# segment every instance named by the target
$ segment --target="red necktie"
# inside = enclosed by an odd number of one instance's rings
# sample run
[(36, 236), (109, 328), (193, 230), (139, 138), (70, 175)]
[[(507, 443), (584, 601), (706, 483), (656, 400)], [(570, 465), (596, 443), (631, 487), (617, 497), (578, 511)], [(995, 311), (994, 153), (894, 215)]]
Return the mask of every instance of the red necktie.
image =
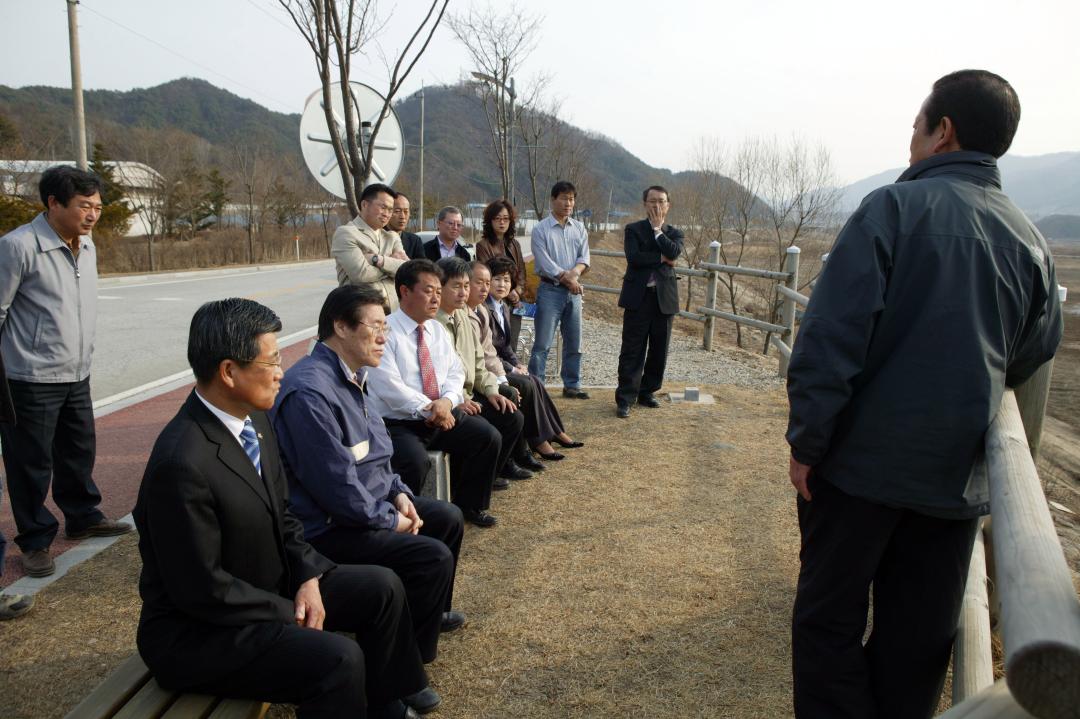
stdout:
[(434, 401), (440, 399), (439, 387), (432, 359), (424, 338), (423, 325), (417, 326), (417, 350), (424, 394), (430, 399)]

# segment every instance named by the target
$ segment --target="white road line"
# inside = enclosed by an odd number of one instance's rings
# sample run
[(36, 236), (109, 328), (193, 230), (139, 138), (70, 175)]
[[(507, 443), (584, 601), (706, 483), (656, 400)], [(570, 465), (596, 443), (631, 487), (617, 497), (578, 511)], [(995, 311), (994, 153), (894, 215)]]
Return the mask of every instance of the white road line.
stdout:
[(126, 285), (122, 284), (109, 284), (109, 290), (118, 290), (159, 286), (174, 284), (213, 280), (230, 279), (255, 275), (264, 275), (272, 273), (282, 272), (295, 270), (295, 268), (280, 268), (282, 269), (262, 270), (232, 274), (226, 274), (224, 273), (201, 277), (159, 281)]
[(97, 298), (99, 300), (120, 300), (125, 299), (121, 296), (103, 295), (98, 295)]
[[(93, 411), (96, 413), (101, 409), (113, 404), (182, 380), (189, 381), (193, 378), (192, 370), (188, 369), (109, 396), (93, 403)], [(285, 347), (313, 336), (317, 330), (317, 326), (312, 326), (279, 338), (279, 347)], [(160, 393), (155, 392), (142, 399), (148, 399)]]
[(176, 297), (157, 297), (152, 299), (153, 301), (166, 302), (179, 302), (186, 301), (186, 298)]

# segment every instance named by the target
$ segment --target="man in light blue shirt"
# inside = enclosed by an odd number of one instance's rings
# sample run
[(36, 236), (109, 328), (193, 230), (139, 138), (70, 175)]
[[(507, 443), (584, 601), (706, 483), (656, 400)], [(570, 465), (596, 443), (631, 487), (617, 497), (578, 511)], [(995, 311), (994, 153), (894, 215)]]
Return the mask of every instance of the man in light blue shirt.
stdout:
[(585, 399), (589, 396), (580, 388), (582, 286), (578, 279), (588, 268), (590, 263), (587, 231), (582, 223), (572, 218), (576, 197), (576, 188), (569, 181), (558, 181), (551, 190), (551, 214), (533, 229), (531, 246), (536, 271), (541, 281), (537, 293), (534, 341), (528, 369), (531, 374), (544, 378), (548, 353), (558, 324), (561, 328), (563, 343), (561, 373), (564, 397)]

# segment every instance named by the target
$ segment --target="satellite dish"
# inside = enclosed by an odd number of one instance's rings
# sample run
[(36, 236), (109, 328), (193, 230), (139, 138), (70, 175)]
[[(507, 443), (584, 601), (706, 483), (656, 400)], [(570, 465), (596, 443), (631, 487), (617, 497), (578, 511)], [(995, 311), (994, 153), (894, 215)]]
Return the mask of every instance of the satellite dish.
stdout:
[[(306, 101), (300, 123), (300, 143), (306, 165), (319, 184), (330, 193), (342, 199), (346, 198), (342, 177), (327, 127), (322, 99), (323, 93), (320, 89), (312, 93)], [(374, 147), (369, 184), (377, 183), (392, 184), (400, 171), (403, 159), (403, 134), (396, 114), (390, 106), (378, 132)], [(350, 82), (351, 95), (362, 137), (368, 135), (377, 122), (386, 100), (376, 91), (363, 83)], [(343, 102), (340, 83), (333, 83), (330, 90), (335, 128), (344, 146), (346, 142)], [(361, 140), (362, 150), (366, 148), (366, 140)]]

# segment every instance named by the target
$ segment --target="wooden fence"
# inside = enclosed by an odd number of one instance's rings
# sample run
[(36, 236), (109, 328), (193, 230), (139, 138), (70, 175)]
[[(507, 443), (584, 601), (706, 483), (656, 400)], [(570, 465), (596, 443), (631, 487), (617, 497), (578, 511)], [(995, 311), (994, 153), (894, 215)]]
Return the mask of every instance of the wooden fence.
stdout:
[[(794, 246), (787, 249), (783, 271), (779, 271), (723, 264), (719, 264), (721, 244), (715, 241), (710, 244), (709, 260), (694, 267), (674, 267), (676, 275), (706, 278), (706, 305), (698, 307), (696, 312), (680, 311), (677, 315), (703, 324), (703, 348), (710, 351), (713, 347), (715, 319), (721, 319), (749, 326), (769, 333), (769, 342), (780, 351), (779, 375), (786, 376), (795, 331), (796, 305), (805, 307), (808, 299), (797, 291), (800, 249)], [(776, 288), (781, 302), (781, 324), (770, 323), (759, 319), (717, 309), (717, 291), (720, 274), (777, 280)], [(585, 289), (599, 293), (620, 294), (620, 289), (582, 283)], [(593, 256), (625, 258), (624, 252), (594, 249), (589, 252)]]

